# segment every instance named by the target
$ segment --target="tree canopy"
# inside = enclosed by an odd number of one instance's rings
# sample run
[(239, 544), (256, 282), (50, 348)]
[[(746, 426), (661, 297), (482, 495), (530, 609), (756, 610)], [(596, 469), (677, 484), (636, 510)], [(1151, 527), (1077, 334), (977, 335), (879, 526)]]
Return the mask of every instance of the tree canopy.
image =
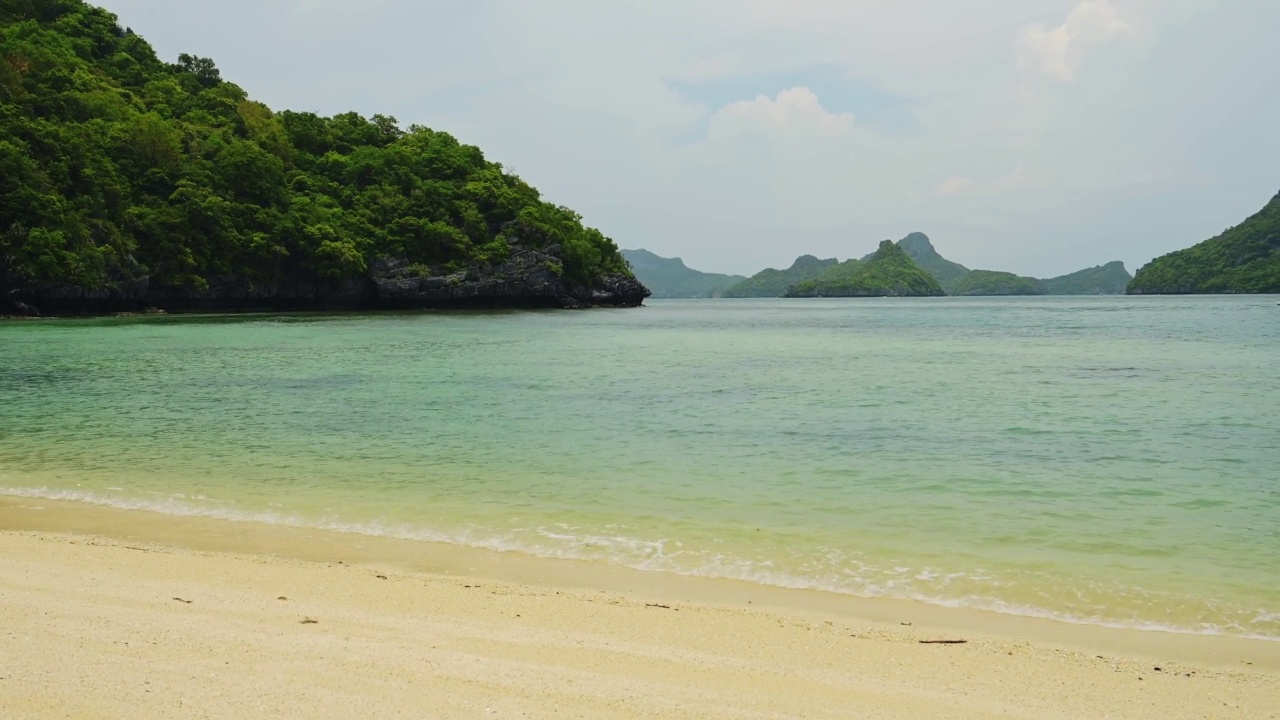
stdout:
[(45, 282), (99, 288), (146, 275), (152, 286), (200, 289), (213, 278), (231, 275), (264, 282), (292, 276), (334, 281), (359, 276), (381, 256), (446, 271), (502, 260), (514, 245), (554, 251), (565, 280), (585, 284), (604, 273), (630, 273), (615, 244), (571, 210), (544, 200), (535, 188), (448, 134), (413, 125), (403, 129), (394, 117), (348, 113), (325, 118), (309, 112), (274, 111), (222, 77), (213, 60), (184, 54), (168, 64), (111, 13), (78, 0), (0, 0), (0, 290)]
[(1128, 283), (1133, 279), (1121, 261), (1114, 261), (1103, 265), (1089, 268), (1066, 275), (1037, 281), (1040, 290), (1046, 295), (1093, 295), (1124, 294)]
[(838, 265), (836, 258), (820, 259), (811, 255), (799, 256), (790, 268), (785, 270), (767, 269), (730, 287), (722, 293), (724, 297), (743, 298), (781, 297), (792, 287), (806, 280), (813, 279), (829, 268)]
[[(940, 255), (932, 244), (928, 236), (920, 232), (914, 232), (896, 242), (920, 268), (934, 277), (947, 292), (951, 294), (951, 287), (971, 271), (966, 267), (948, 260)], [(869, 260), (873, 257), (874, 253), (862, 259)]]
[(1039, 295), (1043, 294), (1036, 280), (1011, 273), (998, 271), (974, 270), (968, 272), (948, 287), (948, 294), (958, 296), (995, 296), (1018, 295)]
[(800, 283), (788, 291), (787, 297), (874, 297), (941, 296), (946, 294), (936, 279), (917, 265), (901, 246), (885, 239), (874, 254), (864, 261), (850, 260), (835, 267), (812, 279)]
[(1189, 248), (1160, 257), (1138, 270), (1127, 290), (1131, 294), (1248, 293), (1280, 293), (1280, 194), (1277, 194), (1261, 211), (1218, 236)]

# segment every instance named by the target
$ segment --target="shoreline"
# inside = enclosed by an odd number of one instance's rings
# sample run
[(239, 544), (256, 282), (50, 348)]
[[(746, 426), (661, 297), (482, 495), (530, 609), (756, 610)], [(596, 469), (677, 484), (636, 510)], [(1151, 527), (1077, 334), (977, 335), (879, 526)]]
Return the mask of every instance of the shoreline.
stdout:
[(1066, 626), (1049, 631), (1052, 622), (968, 613), (898, 601), (872, 601), (561, 561), (276, 526), (185, 518), (56, 502), (0, 500), (0, 657), (0, 716), (37, 719), (66, 717), (190, 718), (361, 717), (821, 718), (870, 717), (888, 720), (941, 717), (975, 720), (1114, 718), (1280, 719), (1280, 654), (1275, 643)]
[(362, 717), (821, 718), (870, 717), (890, 720), (939, 716), (967, 720), (1064, 720), (1084, 717), (1255, 720), (1280, 717), (1280, 673), (1253, 668), (1215, 669), (1176, 660), (1152, 662), (1063, 650), (1034, 643), (972, 637), (964, 644), (928, 644), (924, 640), (949, 640), (919, 627), (890, 627), (771, 609), (657, 600), (602, 591), (568, 590), (342, 563), (321, 563), (71, 535), (0, 530), (0, 610), (7, 621), (0, 637), (0, 715), (40, 720), (59, 717), (188, 718)]
[[(983, 604), (945, 598), (893, 595), (864, 595), (850, 590), (662, 568), (638, 566), (626, 562), (528, 550), (516, 545), (457, 541), (444, 536), (376, 531), (357, 523), (353, 525), (297, 522), (268, 513), (228, 513), (192, 507), (156, 507), (144, 502), (116, 502), (99, 496), (71, 491), (47, 492), (0, 487), (0, 531), (5, 530), (3, 512), (7, 504), (44, 504), (58, 512), (76, 516), (75, 523), (55, 523), (58, 532), (81, 533), (83, 527), (102, 527), (105, 519), (93, 511), (125, 514), (125, 520), (104, 525), (113, 530), (97, 531), (106, 536), (122, 525), (143, 527), (189, 549), (222, 551), (229, 548), (219, 541), (211, 545), (156, 528), (157, 524), (209, 522), (204, 535), (226, 534), (226, 528), (255, 528), (255, 540), (236, 546), (233, 551), (254, 554), (276, 554), (262, 549), (286, 533), (282, 557), (325, 560), (298, 550), (299, 538), (333, 548), (331, 554), (342, 555), (373, 542), (365, 561), (394, 563), (405, 568), (464, 575), (478, 565), (493, 568), (493, 579), (511, 578), (523, 582), (535, 577), (553, 577), (573, 588), (595, 588), (602, 580), (619, 574), (631, 576), (623, 588), (642, 587), (664, 590), (681, 583), (706, 583), (696, 593), (715, 602), (726, 596), (741, 603), (749, 596), (767, 593), (781, 606), (806, 609), (836, 609), (837, 614), (871, 614), (892, 623), (905, 606), (928, 615), (943, 613), (941, 621), (964, 619), (958, 627), (994, 628), (997, 633), (1012, 621), (1029, 621), (1031, 628), (1015, 622), (1003, 634), (1020, 637), (1029, 632), (1052, 639), (1063, 636), (1063, 628), (1083, 628), (1128, 634), (1212, 638), (1280, 644), (1280, 636), (1223, 631), (1214, 626), (1197, 629), (1161, 624), (1157, 621), (1127, 622), (1074, 616), (1028, 605), (1012, 605), (991, 597)], [(1165, 648), (1167, 642), (1127, 641), (1126, 646)], [(438, 565), (418, 567), (418, 558), (428, 554), (437, 559)], [(33, 530), (52, 529), (33, 523)], [(537, 573), (522, 568), (539, 568)]]
[(643, 301), (635, 304), (581, 304), (574, 306), (542, 304), (516, 304), (486, 303), (400, 307), (370, 307), (354, 306), (308, 307), (234, 306), (220, 308), (111, 310), (69, 313), (54, 313), (29, 315), (0, 313), (0, 322), (19, 321), (117, 319), (141, 320), (159, 318), (175, 319), (208, 317), (301, 316), (346, 316), (509, 313), (605, 310), (632, 310), (647, 307)]
[(691, 603), (725, 608), (758, 609), (827, 620), (854, 621), (890, 630), (899, 629), (1000, 641), (1029, 642), (1066, 651), (1096, 653), (1149, 662), (1183, 661), (1224, 670), (1246, 668), (1280, 673), (1280, 641), (1228, 634), (1206, 634), (1109, 626), (991, 610), (940, 605), (912, 599), (864, 597), (822, 590), (780, 587), (739, 580), (642, 570), (597, 561), (540, 557), (517, 552), (259, 522), (195, 516), (170, 515), (150, 510), (132, 510), (75, 501), (0, 495), (0, 533), (29, 532), (102, 538), (115, 542), (147, 544), (187, 552), (230, 554), (311, 563), (336, 563), (445, 577), (509, 583), (554, 590), (599, 592), (662, 603)]

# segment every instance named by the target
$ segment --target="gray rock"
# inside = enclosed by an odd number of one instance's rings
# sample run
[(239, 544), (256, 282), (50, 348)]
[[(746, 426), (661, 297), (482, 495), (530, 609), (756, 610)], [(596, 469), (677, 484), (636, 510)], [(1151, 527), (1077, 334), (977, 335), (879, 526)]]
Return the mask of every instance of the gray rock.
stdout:
[(297, 277), (277, 282), (263, 282), (240, 276), (208, 278), (204, 288), (175, 288), (154, 286), (141, 267), (130, 259), (102, 287), (92, 288), (55, 284), (18, 288), (7, 293), (0, 302), (0, 314), (94, 315), (138, 312), (150, 308), (166, 312), (230, 312), (253, 311), (443, 309), (638, 307), (650, 293), (641, 283), (624, 273), (602, 277), (597, 284), (586, 288), (566, 283), (560, 270), (562, 264), (553, 247), (540, 251), (523, 248), (515, 242), (506, 261), (451, 272), (414, 265), (401, 258), (378, 257), (364, 277), (336, 281), (310, 277)]

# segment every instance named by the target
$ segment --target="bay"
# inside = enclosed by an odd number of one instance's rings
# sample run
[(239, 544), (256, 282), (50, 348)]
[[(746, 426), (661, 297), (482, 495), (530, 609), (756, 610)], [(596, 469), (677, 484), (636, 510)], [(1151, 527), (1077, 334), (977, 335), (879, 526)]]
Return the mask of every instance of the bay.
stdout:
[(114, 318), (0, 323), (0, 493), (404, 537), (868, 596), (890, 596), (1117, 626), (1280, 638), (1280, 376), (1275, 371), (1280, 325), (1275, 296), (936, 299), (653, 301), (644, 309), (620, 311)]

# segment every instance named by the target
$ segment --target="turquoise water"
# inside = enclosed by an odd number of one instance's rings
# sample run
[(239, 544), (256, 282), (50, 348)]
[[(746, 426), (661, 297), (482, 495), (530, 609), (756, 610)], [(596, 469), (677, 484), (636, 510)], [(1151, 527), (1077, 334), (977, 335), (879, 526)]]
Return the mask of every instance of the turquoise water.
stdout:
[(1113, 625), (1280, 638), (1280, 313), (1276, 297), (666, 301), (627, 311), (100, 319), (0, 323), (0, 493), (383, 534), (870, 596), (893, 596)]

